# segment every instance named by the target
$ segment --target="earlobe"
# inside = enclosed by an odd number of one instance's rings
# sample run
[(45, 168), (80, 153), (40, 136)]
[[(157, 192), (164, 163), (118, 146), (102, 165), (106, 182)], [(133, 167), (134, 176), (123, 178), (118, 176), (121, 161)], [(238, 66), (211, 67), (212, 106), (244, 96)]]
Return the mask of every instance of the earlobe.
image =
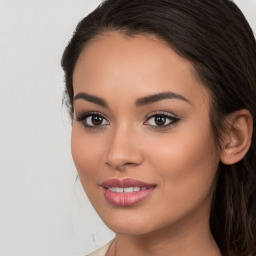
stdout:
[(231, 113), (228, 117), (228, 122), (227, 129), (224, 136), (223, 144), (220, 159), (223, 164), (230, 165), (239, 162), (245, 156), (249, 149), (251, 144), (251, 140), (253, 129), (253, 119), (251, 113), (246, 109), (242, 109)]

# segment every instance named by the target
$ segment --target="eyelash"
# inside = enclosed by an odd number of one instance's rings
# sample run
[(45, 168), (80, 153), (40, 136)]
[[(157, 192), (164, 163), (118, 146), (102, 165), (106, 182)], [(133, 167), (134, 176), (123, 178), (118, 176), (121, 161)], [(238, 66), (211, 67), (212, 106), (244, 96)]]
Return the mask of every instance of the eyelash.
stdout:
[[(147, 115), (146, 120), (143, 124), (150, 126), (153, 129), (158, 129), (160, 130), (169, 128), (174, 125), (177, 124), (180, 119), (173, 115), (168, 112), (162, 111), (157, 111), (159, 112), (151, 113), (148, 117)], [(88, 113), (84, 113), (75, 117), (75, 120), (79, 122), (82, 122), (85, 128), (88, 129), (99, 129), (104, 128), (102, 127), (110, 124), (110, 123), (101, 113), (97, 112), (86, 112)], [(167, 124), (161, 125), (151, 125), (147, 123), (153, 118), (158, 118), (156, 117), (164, 118), (166, 123), (167, 120), (171, 121)], [(97, 117), (102, 119), (105, 123), (97, 125), (89, 125), (86, 122), (89, 117), (91, 118), (93, 117)], [(92, 119), (90, 122), (92, 123)]]
[(146, 122), (143, 124), (146, 124), (150, 119), (158, 117), (166, 119), (165, 120), (165, 122), (169, 119), (170, 122), (168, 124), (162, 125), (149, 125), (154, 129), (167, 129), (177, 124), (180, 119), (175, 116), (172, 114), (168, 112), (163, 111), (159, 111), (151, 114), (147, 117)]
[[(99, 129), (103, 127), (104, 126), (109, 124), (109, 120), (108, 122), (107, 120), (101, 113), (97, 112), (86, 112), (88, 113), (84, 113), (75, 117), (76, 121), (81, 122), (82, 122), (85, 128), (92, 129)], [(103, 118), (101, 119), (107, 121), (108, 124), (92, 125), (90, 125), (86, 124), (87, 118), (89, 118), (90, 117), (98, 117)]]

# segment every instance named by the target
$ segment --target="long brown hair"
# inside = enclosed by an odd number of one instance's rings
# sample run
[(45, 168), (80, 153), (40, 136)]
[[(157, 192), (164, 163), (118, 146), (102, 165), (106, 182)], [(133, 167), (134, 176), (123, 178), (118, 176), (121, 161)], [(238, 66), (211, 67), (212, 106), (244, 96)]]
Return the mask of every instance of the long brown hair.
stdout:
[(71, 117), (73, 113), (73, 71), (81, 51), (90, 40), (107, 31), (119, 31), (130, 36), (138, 34), (152, 34), (164, 40), (181, 56), (189, 60), (193, 65), (199, 78), (208, 89), (211, 95), (211, 110), (210, 115), (213, 130), (217, 141), (220, 142), (226, 116), (234, 111), (245, 108), (249, 110), (255, 120), (251, 146), (248, 153), (240, 162), (228, 166), (220, 163), (217, 178), (217, 184), (212, 206), (210, 221), (212, 233), (223, 254), (227, 256), (248, 256), (256, 255), (256, 131), (255, 127), (256, 119), (256, 43), (251, 29), (244, 16), (235, 4), (229, 0), (110, 0), (106, 0), (100, 6), (81, 21), (78, 25), (71, 40), (65, 50), (62, 60), (62, 64), (65, 74), (67, 100)]

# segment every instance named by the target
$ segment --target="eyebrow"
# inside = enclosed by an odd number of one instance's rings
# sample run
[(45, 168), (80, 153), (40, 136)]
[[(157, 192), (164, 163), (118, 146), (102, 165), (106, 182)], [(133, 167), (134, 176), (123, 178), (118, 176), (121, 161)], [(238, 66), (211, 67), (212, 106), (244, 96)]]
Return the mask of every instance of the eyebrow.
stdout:
[[(150, 104), (161, 101), (167, 99), (176, 99), (184, 101), (191, 104), (188, 99), (187, 99), (183, 96), (179, 94), (171, 92), (161, 92), (163, 93), (159, 93), (150, 95), (140, 98), (136, 100), (135, 105), (138, 107)], [(73, 99), (74, 101), (80, 99), (93, 103), (106, 108), (110, 108), (109, 107), (106, 101), (103, 99), (99, 97), (88, 94), (84, 92), (79, 92)]]
[(75, 100), (82, 99), (89, 102), (96, 104), (103, 107), (108, 108), (108, 106), (107, 102), (103, 99), (99, 97), (95, 96), (82, 92), (78, 93), (73, 99), (75, 102)]
[(141, 98), (137, 99), (135, 104), (139, 107), (139, 106), (143, 106), (149, 104), (161, 101), (161, 100), (170, 99), (175, 99), (182, 100), (186, 102), (191, 104), (190, 101), (183, 96), (179, 94), (171, 92), (164, 92), (160, 93), (154, 94)]

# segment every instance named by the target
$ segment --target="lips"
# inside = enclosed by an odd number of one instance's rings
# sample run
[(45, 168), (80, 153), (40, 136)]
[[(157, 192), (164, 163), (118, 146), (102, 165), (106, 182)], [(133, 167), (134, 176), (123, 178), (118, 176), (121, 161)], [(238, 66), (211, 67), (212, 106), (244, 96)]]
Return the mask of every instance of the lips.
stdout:
[(153, 192), (156, 186), (155, 184), (150, 184), (139, 180), (127, 178), (125, 179), (109, 179), (102, 182), (101, 185), (102, 186), (104, 190), (104, 194), (105, 198), (108, 202), (117, 206), (132, 206), (145, 199)]

